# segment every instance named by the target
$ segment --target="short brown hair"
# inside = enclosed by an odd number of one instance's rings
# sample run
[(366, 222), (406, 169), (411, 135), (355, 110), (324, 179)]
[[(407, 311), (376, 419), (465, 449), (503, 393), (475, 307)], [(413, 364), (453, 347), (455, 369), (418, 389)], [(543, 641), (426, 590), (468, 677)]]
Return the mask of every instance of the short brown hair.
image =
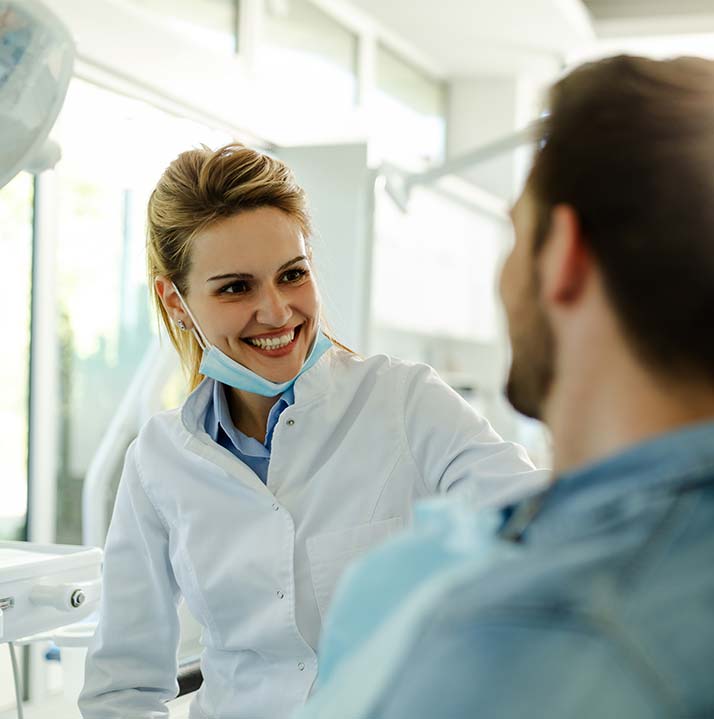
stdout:
[(558, 203), (568, 203), (578, 212), (584, 238), (600, 266), (611, 302), (632, 346), (644, 362), (670, 375), (691, 375), (714, 382), (714, 110), (714, 61), (685, 57), (661, 62), (625, 55), (579, 66), (551, 89), (548, 114), (542, 123), (543, 133), (528, 185), (539, 207), (537, 242), (543, 243), (550, 221), (551, 209)]

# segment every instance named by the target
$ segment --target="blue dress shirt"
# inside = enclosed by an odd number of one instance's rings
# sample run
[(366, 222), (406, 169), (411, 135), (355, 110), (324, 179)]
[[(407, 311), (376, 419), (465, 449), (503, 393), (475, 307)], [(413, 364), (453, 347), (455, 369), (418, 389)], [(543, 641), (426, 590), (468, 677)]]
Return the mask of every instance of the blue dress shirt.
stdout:
[(231, 418), (224, 385), (214, 380), (211, 404), (209, 404), (205, 422), (205, 430), (215, 442), (229, 451), (253, 470), (266, 486), (270, 459), (273, 433), (281, 413), (294, 403), (294, 393), (292, 387), (284, 392), (270, 410), (267, 422), (265, 444), (246, 435), (236, 428)]

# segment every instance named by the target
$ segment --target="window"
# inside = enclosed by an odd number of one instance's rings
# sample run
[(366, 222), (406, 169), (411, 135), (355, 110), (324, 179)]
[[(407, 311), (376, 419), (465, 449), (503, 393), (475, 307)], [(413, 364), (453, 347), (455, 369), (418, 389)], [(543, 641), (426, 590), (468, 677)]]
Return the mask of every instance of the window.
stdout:
[(508, 223), (475, 211), (431, 189), (416, 187), (411, 194), (408, 213), (403, 213), (383, 190), (376, 192), (375, 227), (373, 317), (376, 324), (417, 333), (489, 343), (496, 341), (498, 334), (498, 311), (496, 302), (495, 279), (502, 249), (508, 236)]
[(352, 110), (357, 100), (357, 36), (307, 0), (290, 0), (283, 3), (268, 3), (263, 23), (263, 38), (257, 54), (257, 70), (260, 83), (267, 89), (266, 99), (269, 103), (273, 98), (276, 105), (282, 109), (285, 116), (290, 117), (307, 107), (312, 117), (321, 112), (333, 113)]
[(31, 175), (22, 172), (0, 191), (0, 252), (6, 268), (0, 290), (0, 305), (3, 309), (3, 350), (0, 360), (0, 432), (2, 439), (2, 501), (0, 505), (0, 539), (23, 539), (25, 535), (27, 508), (27, 470), (30, 330), (33, 217), (33, 183)]
[(198, 45), (213, 49), (220, 49), (230, 53), (235, 52), (236, 46), (238, 0), (130, 0), (132, 4), (140, 6), (143, 11), (155, 17), (167, 27), (180, 33)]
[(377, 49), (376, 78), (376, 89), (372, 113), (371, 132), (374, 139), (372, 151), (379, 161), (386, 160), (414, 169), (443, 160), (445, 148), (446, 126), (446, 85), (405, 61), (380, 44)]
[(81, 542), (81, 495), (83, 479), (100, 442), (150, 342), (155, 326), (145, 281), (145, 212), (149, 194), (165, 167), (180, 152), (203, 143), (216, 148), (231, 138), (189, 121), (174, 117), (142, 103), (76, 80), (71, 85), (56, 131), (64, 153), (57, 169), (59, 217), (57, 233), (57, 273), (59, 318), (61, 427), (57, 495), (56, 542), (65, 543)]

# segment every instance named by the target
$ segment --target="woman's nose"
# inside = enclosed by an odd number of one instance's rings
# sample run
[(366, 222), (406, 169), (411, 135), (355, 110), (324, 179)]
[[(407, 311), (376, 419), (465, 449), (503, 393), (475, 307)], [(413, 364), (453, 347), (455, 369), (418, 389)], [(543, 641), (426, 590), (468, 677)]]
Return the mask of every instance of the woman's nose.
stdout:
[(286, 297), (285, 298), (278, 288), (269, 288), (262, 292), (259, 299), (259, 303), (256, 312), (256, 321), (261, 324), (276, 327), (281, 327), (286, 324), (292, 315), (292, 311)]

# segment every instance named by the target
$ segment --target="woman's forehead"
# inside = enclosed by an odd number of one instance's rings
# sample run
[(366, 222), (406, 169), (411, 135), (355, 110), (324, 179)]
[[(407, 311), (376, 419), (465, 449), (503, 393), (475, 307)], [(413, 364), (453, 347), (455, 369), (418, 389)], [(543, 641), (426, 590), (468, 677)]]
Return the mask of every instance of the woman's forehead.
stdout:
[(194, 238), (191, 261), (192, 269), (197, 274), (210, 274), (216, 272), (226, 272), (260, 274), (273, 271), (292, 258), (307, 254), (305, 240), (299, 223), (284, 212), (275, 208), (268, 207), (246, 211), (221, 220), (205, 229)]

